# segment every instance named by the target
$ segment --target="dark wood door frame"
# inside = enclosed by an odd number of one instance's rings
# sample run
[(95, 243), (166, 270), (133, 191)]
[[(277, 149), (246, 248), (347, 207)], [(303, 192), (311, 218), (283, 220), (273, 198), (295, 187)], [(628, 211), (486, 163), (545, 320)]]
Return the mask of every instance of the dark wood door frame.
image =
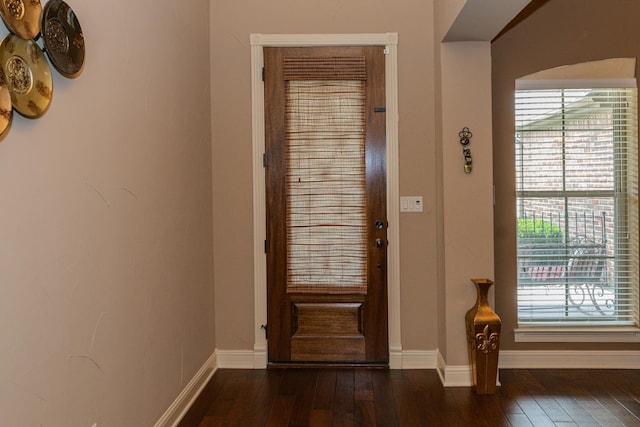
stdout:
[[(384, 55), (382, 46), (346, 47), (265, 48), (265, 118), (269, 124), (266, 128), (267, 220), (267, 249), (269, 341), (268, 349), (270, 364), (309, 363), (351, 364), (355, 363), (385, 365), (389, 358), (387, 311), (386, 204), (386, 188)], [(296, 182), (285, 186), (286, 152), (285, 113), (285, 80), (283, 73), (286, 58), (305, 63), (313, 58), (332, 61), (344, 57), (362, 58), (366, 68), (366, 78), (362, 87), (366, 89), (366, 134), (362, 136), (366, 142), (362, 166), (366, 172), (366, 215), (362, 223), (366, 230), (364, 244), (366, 248), (367, 269), (363, 272), (366, 277), (366, 289), (337, 288), (322, 286), (300, 291), (289, 287), (287, 276), (288, 255), (286, 234), (288, 211), (286, 204), (289, 185), (302, 185), (305, 189), (308, 184)]]

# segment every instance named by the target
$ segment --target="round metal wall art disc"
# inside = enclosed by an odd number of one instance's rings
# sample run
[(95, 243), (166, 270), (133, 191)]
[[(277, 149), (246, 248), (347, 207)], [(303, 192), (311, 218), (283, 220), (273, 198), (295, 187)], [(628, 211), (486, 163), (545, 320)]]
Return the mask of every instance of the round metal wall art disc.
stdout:
[(0, 0), (0, 15), (5, 24), (10, 31), (23, 39), (28, 40), (37, 38), (40, 32), (40, 21), (42, 13), (42, 5), (40, 0)]
[(12, 122), (13, 113), (11, 97), (10, 91), (5, 78), (4, 74), (0, 68), (0, 141), (5, 137), (9, 130)]
[(82, 30), (78, 20), (75, 14), (68, 4), (61, 0), (50, 0), (44, 7), (42, 22), (42, 35), (44, 43), (45, 51), (55, 69), (67, 78), (76, 78), (81, 72), (84, 64), (85, 54), (85, 44)]
[(35, 41), (23, 39), (10, 33), (0, 43), (0, 67), (4, 73), (7, 85), (9, 89), (13, 108), (22, 115), (28, 118), (39, 118), (47, 111), (51, 101), (53, 90), (53, 81), (51, 71), (45, 56), (41, 49)]

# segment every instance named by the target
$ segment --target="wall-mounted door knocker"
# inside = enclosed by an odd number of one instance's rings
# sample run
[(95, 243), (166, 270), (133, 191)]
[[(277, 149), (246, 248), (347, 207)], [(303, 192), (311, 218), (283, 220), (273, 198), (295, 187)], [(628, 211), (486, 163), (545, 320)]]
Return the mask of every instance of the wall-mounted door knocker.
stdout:
[(469, 146), (471, 140), (472, 134), (468, 127), (464, 127), (459, 133), (460, 143), (463, 147), (464, 165), (464, 169), (465, 173), (470, 173), (472, 170), (472, 159), (471, 152)]

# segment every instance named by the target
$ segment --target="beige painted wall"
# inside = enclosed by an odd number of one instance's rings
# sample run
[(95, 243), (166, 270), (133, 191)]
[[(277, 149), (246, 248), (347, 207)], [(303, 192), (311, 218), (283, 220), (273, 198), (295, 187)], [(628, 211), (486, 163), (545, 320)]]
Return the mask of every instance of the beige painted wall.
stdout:
[(437, 43), (442, 41), (463, 8), (467, 2), (467, 0), (435, 0), (435, 16), (434, 31)]
[(284, 0), (264, 1), (251, 0), (242, 2), (218, 1), (213, 2), (212, 89), (215, 287), (216, 291), (216, 335), (218, 348), (228, 350), (252, 350), (254, 330), (252, 236), (252, 183), (250, 79), (250, 57), (249, 34), (254, 33), (276, 34), (297, 33), (374, 33), (397, 32), (399, 36), (399, 115), (400, 189), (402, 195), (423, 195), (425, 203), (425, 213), (401, 214), (401, 276), (402, 340), (405, 349), (437, 349), (437, 299), (435, 202), (436, 184), (433, 25), (433, 6), (431, 1), (406, 0), (350, 1), (297, 2)]
[(0, 425), (5, 426), (144, 426), (153, 425), (214, 350), (211, 223), (209, 51), (209, 1), (191, 1), (188, 6), (168, 0), (150, 2), (71, 0), (84, 30), (87, 47), (86, 69), (78, 79), (68, 81), (54, 72), (54, 94), (50, 110), (37, 121), (16, 116), (8, 137), (0, 145)]
[[(494, 175), (496, 190), (495, 240), (496, 248), (496, 306), (502, 316), (503, 324), (502, 349), (598, 349), (640, 349), (640, 344), (575, 344), (515, 343), (512, 332), (516, 325), (515, 198), (515, 184), (513, 162), (514, 155), (513, 138), (514, 132), (513, 97), (515, 79), (538, 71), (564, 65), (616, 57), (640, 57), (640, 29), (637, 24), (637, 18), (640, 14), (640, 2), (625, 0), (565, 0), (549, 2), (492, 44), (493, 78)], [(636, 69), (636, 78), (640, 75)]]
[[(481, 278), (494, 279), (493, 232), (493, 185), (491, 110), (491, 92), (490, 88), (491, 72), (490, 43), (486, 42), (459, 42), (443, 43), (441, 48), (442, 74), (442, 116), (443, 222), (444, 247), (442, 253), (444, 264), (444, 300), (441, 307), (445, 312), (442, 318), (444, 334), (444, 341), (439, 348), (448, 365), (468, 365), (464, 316), (476, 301), (477, 292), (470, 278)], [(468, 127), (472, 133), (470, 148), (473, 160), (471, 173), (464, 173), (462, 148), (458, 134), (464, 127)], [(493, 287), (489, 297), (493, 297)]]

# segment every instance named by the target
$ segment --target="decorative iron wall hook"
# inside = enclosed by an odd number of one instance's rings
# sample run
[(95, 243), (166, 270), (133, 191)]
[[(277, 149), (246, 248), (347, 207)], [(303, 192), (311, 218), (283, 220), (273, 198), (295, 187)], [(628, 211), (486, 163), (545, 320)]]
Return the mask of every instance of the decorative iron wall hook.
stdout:
[(471, 140), (472, 134), (468, 127), (464, 127), (459, 133), (460, 143), (463, 147), (464, 165), (464, 169), (465, 173), (470, 173), (472, 170), (472, 160), (471, 151), (469, 147)]

